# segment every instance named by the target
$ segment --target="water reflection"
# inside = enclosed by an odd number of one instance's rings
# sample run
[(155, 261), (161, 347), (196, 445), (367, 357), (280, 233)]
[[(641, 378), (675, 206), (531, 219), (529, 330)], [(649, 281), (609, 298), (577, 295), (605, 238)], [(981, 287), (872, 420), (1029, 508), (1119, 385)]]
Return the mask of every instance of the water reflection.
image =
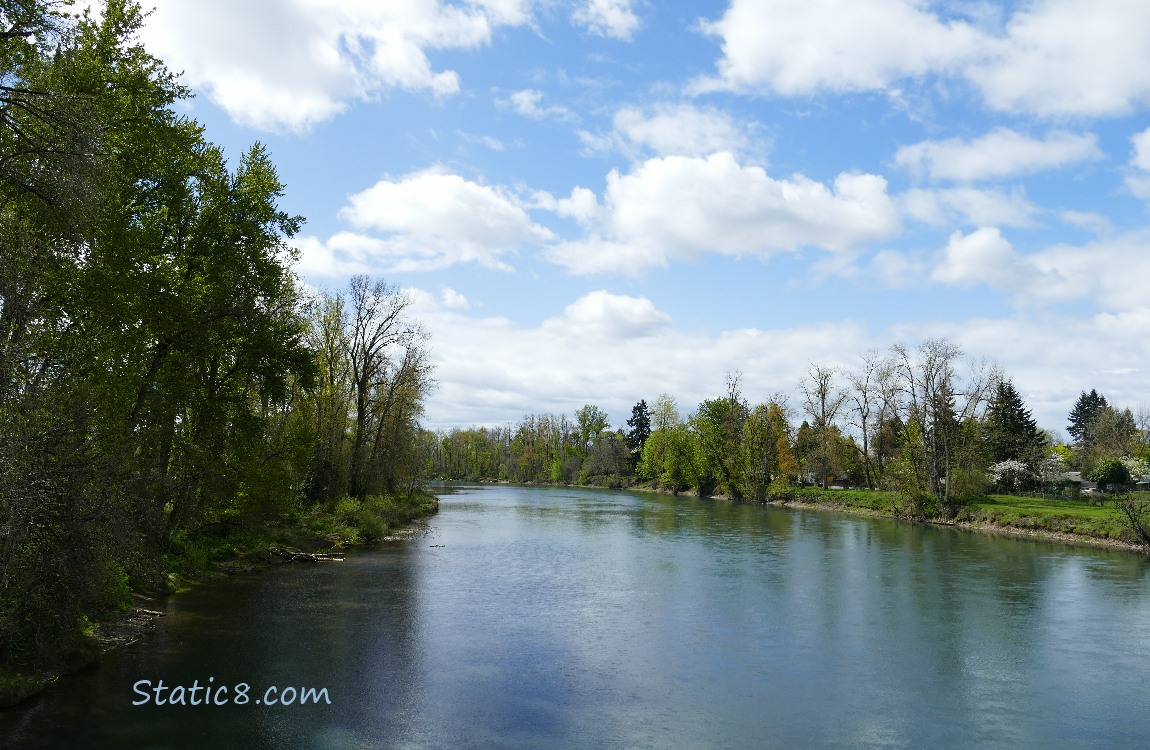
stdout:
[[(31, 747), (63, 746), (82, 737), (86, 747), (531, 747), (982, 747), (1122, 745), (1150, 737), (1150, 700), (1140, 683), (1150, 653), (1150, 578), (1146, 557), (834, 514), (618, 492), (486, 487), (445, 495), (433, 535), (353, 557), (343, 564), (279, 571), (174, 598), (168, 618), (149, 643), (124, 651), (104, 667), (1, 719), (0, 730)], [(329, 686), (333, 706), (257, 711), (234, 708), (203, 713), (130, 707), (132, 681), (151, 675), (176, 683), (212, 674), (219, 680)]]

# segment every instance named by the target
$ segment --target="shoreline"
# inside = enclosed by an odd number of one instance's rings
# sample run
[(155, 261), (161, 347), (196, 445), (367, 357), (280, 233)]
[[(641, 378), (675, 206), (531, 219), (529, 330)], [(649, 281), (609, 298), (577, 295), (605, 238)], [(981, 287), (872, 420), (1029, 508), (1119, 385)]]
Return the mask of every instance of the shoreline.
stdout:
[[(48, 689), (59, 680), (97, 666), (106, 654), (137, 642), (153, 629), (165, 613), (153, 608), (175, 595), (237, 575), (250, 574), (270, 568), (288, 565), (317, 563), (286, 559), (270, 551), (274, 541), (274, 535), (265, 535), (258, 548), (210, 562), (210, 568), (194, 576), (178, 575), (178, 586), (175, 590), (148, 595), (137, 592), (131, 592), (132, 603), (129, 608), (93, 624), (87, 638), (87, 650), (79, 662), (59, 669), (23, 670), (0, 667), (0, 711), (15, 707)], [(353, 543), (342, 549), (368, 550), (384, 543), (407, 540), (430, 533), (429, 518), (437, 513), (439, 508), (438, 495), (428, 492), (434, 503), (428, 503), (427, 512), (371, 541)], [(333, 544), (329, 537), (312, 535), (305, 537), (314, 549)], [(292, 527), (297, 532), (303, 527)]]
[[(1051, 528), (992, 523), (987, 521), (971, 520), (944, 521), (940, 519), (914, 518), (880, 510), (852, 505), (848, 503), (810, 498), (771, 499), (760, 502), (752, 500), (737, 500), (722, 494), (701, 496), (688, 492), (677, 493), (661, 488), (643, 485), (615, 488), (590, 485), (544, 483), (520, 485), (527, 487), (566, 487), (586, 489), (610, 489), (666, 495), (672, 497), (683, 497), (785, 508), (822, 510), (875, 518), (883, 518), (896, 521), (950, 527), (974, 533), (986, 533), (1023, 539), (1052, 541), (1073, 545), (1150, 554), (1148, 547), (1119, 539), (1062, 531)], [(484, 485), (515, 484), (505, 481), (442, 480)], [(822, 490), (827, 493), (836, 490)]]
[[(949, 521), (913, 518), (875, 509), (859, 507), (845, 503), (809, 499), (768, 500), (761, 502), (750, 500), (735, 500), (723, 495), (704, 496), (690, 495), (702, 499), (717, 500), (775, 507), (801, 509), (805, 508), (845, 513), (864, 517), (881, 518), (909, 523), (916, 523), (950, 527), (971, 532), (986, 533), (1023, 539), (1054, 541), (1069, 544), (1150, 554), (1150, 548), (1122, 540), (1068, 532), (1047, 528), (997, 524), (985, 521), (961, 520)], [(634, 487), (629, 490), (679, 496), (683, 494), (650, 487)]]

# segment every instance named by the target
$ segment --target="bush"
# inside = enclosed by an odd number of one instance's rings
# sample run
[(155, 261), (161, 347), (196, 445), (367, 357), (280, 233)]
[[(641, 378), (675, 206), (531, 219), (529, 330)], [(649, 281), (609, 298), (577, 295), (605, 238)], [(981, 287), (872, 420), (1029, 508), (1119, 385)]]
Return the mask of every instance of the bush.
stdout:
[(1097, 483), (1099, 489), (1104, 491), (1108, 485), (1122, 485), (1130, 483), (1130, 471), (1122, 459), (1115, 457), (1108, 457), (1100, 460), (1090, 472), (1087, 477), (1088, 480)]

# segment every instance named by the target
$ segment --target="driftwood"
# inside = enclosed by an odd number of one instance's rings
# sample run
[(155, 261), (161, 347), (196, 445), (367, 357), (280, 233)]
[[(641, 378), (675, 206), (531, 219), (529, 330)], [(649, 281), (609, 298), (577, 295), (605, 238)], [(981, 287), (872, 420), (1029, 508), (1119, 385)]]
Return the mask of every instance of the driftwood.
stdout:
[(278, 547), (269, 547), (271, 552), (283, 558), (293, 562), (299, 561), (310, 562), (323, 562), (344, 561), (344, 555), (337, 553), (310, 553), (290, 550)]

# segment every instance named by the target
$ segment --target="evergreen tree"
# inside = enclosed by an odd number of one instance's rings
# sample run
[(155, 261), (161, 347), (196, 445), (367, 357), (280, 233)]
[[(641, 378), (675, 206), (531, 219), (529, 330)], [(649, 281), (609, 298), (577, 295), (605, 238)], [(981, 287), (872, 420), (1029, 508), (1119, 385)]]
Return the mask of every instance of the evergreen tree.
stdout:
[(1094, 428), (1099, 416), (1108, 405), (1105, 398), (1092, 389), (1089, 394), (1083, 391), (1069, 414), (1068, 432), (1080, 446), (1089, 447), (1093, 444), (1095, 436)]
[(626, 442), (633, 459), (633, 464), (637, 462), (642, 453), (645, 444), (651, 434), (651, 418), (646, 401), (642, 400), (633, 407), (631, 417), (626, 421), (629, 428), (626, 434)]
[(1009, 379), (998, 382), (989, 404), (986, 418), (987, 436), (991, 464), (1009, 460), (1017, 460), (1032, 466), (1043, 457), (1045, 438)]

